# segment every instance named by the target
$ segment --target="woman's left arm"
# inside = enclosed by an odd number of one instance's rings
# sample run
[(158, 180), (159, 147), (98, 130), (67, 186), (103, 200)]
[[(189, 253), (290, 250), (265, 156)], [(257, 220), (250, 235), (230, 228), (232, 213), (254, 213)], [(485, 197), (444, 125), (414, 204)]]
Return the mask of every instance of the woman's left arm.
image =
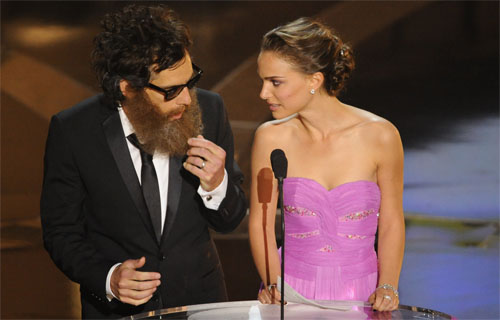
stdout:
[(376, 150), (377, 172), (377, 179), (381, 194), (381, 201), (378, 228), (378, 254), (379, 272), (377, 289), (370, 297), (369, 301), (373, 304), (373, 308), (380, 311), (388, 311), (397, 309), (399, 303), (398, 288), (399, 278), (403, 260), (405, 241), (405, 227), (402, 202), (403, 190), (403, 174), (404, 160), (403, 149), (399, 132), (391, 123), (387, 122), (379, 127), (380, 132), (377, 136)]

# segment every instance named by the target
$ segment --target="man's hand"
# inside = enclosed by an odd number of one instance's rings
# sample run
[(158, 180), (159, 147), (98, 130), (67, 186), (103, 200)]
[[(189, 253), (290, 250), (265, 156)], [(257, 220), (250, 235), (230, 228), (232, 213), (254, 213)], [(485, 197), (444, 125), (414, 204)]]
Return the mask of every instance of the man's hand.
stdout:
[(145, 303), (150, 300), (160, 283), (160, 273), (154, 272), (141, 272), (135, 270), (144, 266), (146, 260), (144, 256), (136, 260), (127, 260), (116, 268), (111, 275), (110, 286), (113, 293), (121, 302), (137, 306)]
[(189, 138), (188, 143), (191, 147), (187, 153), (188, 157), (184, 164), (184, 168), (199, 178), (201, 187), (206, 191), (211, 191), (218, 187), (222, 182), (224, 177), (224, 173), (226, 153), (224, 149), (218, 146), (212, 142), (203, 138), (204, 137), (199, 134), (197, 138)]

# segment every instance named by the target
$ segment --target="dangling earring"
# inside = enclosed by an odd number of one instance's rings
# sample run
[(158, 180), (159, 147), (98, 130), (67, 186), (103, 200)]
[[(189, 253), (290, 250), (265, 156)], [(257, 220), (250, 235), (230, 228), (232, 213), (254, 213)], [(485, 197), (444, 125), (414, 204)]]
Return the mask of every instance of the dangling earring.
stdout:
[(315, 93), (315, 89), (311, 89), (310, 91), (311, 95), (314, 95)]

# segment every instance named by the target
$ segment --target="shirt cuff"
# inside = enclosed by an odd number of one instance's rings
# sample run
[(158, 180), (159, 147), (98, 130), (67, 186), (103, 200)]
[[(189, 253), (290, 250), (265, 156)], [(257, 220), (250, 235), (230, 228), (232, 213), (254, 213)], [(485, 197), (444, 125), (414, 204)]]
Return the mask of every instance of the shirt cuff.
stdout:
[(118, 299), (113, 293), (111, 289), (110, 284), (111, 276), (113, 272), (121, 263), (117, 263), (111, 267), (108, 273), (106, 280), (106, 294), (108, 301), (111, 301), (113, 298)]
[(217, 210), (224, 199), (226, 195), (228, 183), (228, 175), (226, 170), (224, 168), (224, 176), (223, 180), (220, 185), (215, 188), (214, 190), (210, 191), (205, 191), (200, 185), (197, 191), (201, 197), (205, 205), (208, 209)]

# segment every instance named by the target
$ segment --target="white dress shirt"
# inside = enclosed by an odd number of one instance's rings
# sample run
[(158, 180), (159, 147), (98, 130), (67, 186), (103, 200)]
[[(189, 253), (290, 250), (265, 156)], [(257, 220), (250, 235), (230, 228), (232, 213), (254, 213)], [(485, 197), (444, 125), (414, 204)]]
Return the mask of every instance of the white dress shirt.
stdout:
[[(153, 162), (158, 179), (161, 207), (161, 230), (163, 233), (163, 229), (166, 216), (169, 172), (169, 155), (163, 154), (153, 154)], [(220, 185), (212, 191), (205, 191), (200, 185), (197, 191), (207, 208), (214, 210), (218, 209), (226, 194), (228, 182), (227, 170), (224, 170), (224, 178)], [(139, 149), (132, 144), (128, 139), (126, 139), (128, 148), (140, 183), (141, 183), (141, 172), (142, 162)], [(121, 122), (125, 137), (127, 137), (135, 132), (132, 125), (121, 107), (118, 108), (118, 109)], [(122, 263), (117, 263), (109, 270), (106, 281), (106, 293), (109, 300), (116, 298), (112, 292), (110, 286), (110, 281), (111, 275), (116, 267)]]

